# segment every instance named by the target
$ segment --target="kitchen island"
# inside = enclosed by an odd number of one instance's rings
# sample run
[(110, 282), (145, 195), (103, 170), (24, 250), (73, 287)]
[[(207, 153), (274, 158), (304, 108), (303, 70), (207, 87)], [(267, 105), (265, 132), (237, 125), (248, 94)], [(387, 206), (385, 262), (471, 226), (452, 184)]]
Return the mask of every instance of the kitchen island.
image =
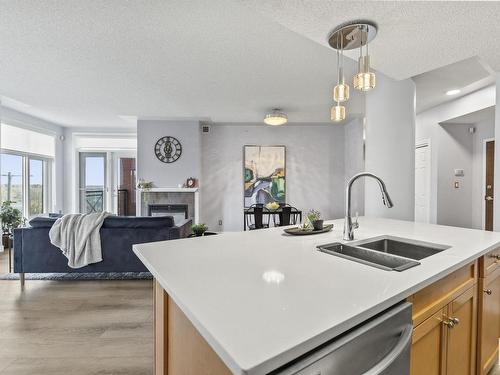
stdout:
[[(214, 236), (134, 245), (134, 251), (155, 277), (156, 287), (156, 374), (178, 374), (175, 370), (167, 371), (167, 356), (172, 356), (173, 362), (202, 361), (207, 374), (265, 374), (293, 360), (401, 301), (410, 298), (423, 289), (453, 273), (468, 266), (477, 281), (477, 263), (479, 258), (500, 246), (500, 233), (385, 219), (360, 217), (360, 228), (355, 232), (356, 240), (387, 235), (451, 246), (447, 249), (420, 261), (420, 265), (401, 272), (383, 270), (317, 251), (316, 246), (334, 242), (342, 242), (342, 220), (331, 221), (335, 229), (328, 233), (310, 236), (288, 236), (279, 228), (247, 232), (231, 232)], [(173, 345), (175, 335), (182, 333), (181, 344)]]

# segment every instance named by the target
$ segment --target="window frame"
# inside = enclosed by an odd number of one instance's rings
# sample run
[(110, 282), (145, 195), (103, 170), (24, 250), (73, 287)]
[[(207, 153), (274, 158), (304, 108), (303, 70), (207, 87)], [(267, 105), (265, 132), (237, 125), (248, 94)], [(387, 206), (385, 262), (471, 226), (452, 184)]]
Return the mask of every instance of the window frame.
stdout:
[(3, 148), (0, 148), (0, 154), (6, 154), (18, 156), (22, 158), (22, 190), (23, 212), (23, 217), (30, 219), (31, 218), (41, 214), (30, 215), (29, 209), (30, 195), (29, 191), (31, 186), (29, 186), (30, 180), (29, 176), (30, 174), (30, 160), (37, 160), (42, 161), (42, 202), (43, 210), (42, 214), (50, 212), (52, 208), (52, 193), (53, 189), (52, 182), (52, 175), (54, 160), (54, 158), (42, 155), (11, 150)]

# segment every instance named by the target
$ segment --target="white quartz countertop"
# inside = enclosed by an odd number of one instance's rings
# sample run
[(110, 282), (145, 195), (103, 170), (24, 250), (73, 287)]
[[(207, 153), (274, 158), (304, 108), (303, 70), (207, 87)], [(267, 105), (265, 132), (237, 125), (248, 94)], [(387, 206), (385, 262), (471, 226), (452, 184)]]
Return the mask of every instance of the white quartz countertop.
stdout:
[(500, 233), (385, 219), (363, 217), (359, 219), (360, 228), (354, 232), (356, 240), (383, 235), (388, 235), (452, 246), (446, 250), (420, 261), (420, 265), (401, 272), (383, 270), (317, 251), (315, 246), (335, 242), (342, 242), (342, 220), (334, 220), (334, 230), (328, 233), (308, 236), (288, 236), (279, 228), (246, 232), (229, 232), (218, 235), (134, 245), (134, 251), (172, 298), (234, 374), (266, 374), (342, 333), (491, 250), (500, 243)]

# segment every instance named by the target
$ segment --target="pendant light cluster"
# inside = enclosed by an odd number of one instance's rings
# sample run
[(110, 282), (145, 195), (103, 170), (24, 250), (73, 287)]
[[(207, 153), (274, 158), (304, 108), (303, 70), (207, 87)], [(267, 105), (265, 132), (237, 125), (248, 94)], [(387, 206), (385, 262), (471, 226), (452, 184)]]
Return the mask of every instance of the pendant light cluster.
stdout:
[[(368, 44), (375, 36), (377, 32), (377, 28), (374, 23), (367, 21), (356, 21), (343, 24), (336, 28), (331, 32), (328, 40), (331, 47), (337, 50), (337, 83), (333, 91), (333, 98), (335, 103), (331, 110), (331, 120), (335, 122), (340, 122), (346, 119), (346, 107), (342, 104), (349, 100), (349, 85), (345, 83), (344, 70), (344, 50), (349, 50), (359, 48), (360, 54), (358, 62), (358, 71), (353, 80), (353, 87), (358, 90), (363, 91), (368, 91), (374, 88), (376, 83), (376, 78), (374, 73), (370, 69), (370, 58), (368, 52)], [(366, 53), (363, 55), (363, 47), (366, 47)]]

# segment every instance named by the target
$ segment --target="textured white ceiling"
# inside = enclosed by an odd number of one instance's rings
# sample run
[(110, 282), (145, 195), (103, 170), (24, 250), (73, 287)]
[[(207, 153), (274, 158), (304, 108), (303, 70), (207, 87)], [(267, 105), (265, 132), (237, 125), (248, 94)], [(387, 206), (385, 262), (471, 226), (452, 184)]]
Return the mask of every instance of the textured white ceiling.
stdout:
[[(335, 25), (352, 19), (369, 18), (380, 24), (379, 34), (370, 47), (375, 68), (395, 78), (406, 78), (478, 55), (496, 70), (500, 70), (500, 52), (496, 41), (500, 26), (497, 21), (500, 10), (499, 2), (361, 2), (318, 0), (192, 0), (188, 1), (140, 0), (87, 0), (83, 1), (51, 0), (0, 0), (0, 94), (6, 106), (68, 126), (133, 126), (135, 117), (211, 119), (216, 122), (244, 122), (261, 121), (265, 113), (273, 107), (282, 107), (292, 122), (328, 122), (336, 64), (335, 54), (326, 44), (326, 36)], [(353, 89), (353, 96), (348, 108), (349, 115), (363, 112), (360, 94)], [(430, 97), (443, 90), (440, 85), (428, 90)], [(346, 76), (354, 72), (354, 63), (349, 60)], [(437, 98), (426, 107), (442, 99)]]
[[(416, 85), (416, 111), (418, 113), (435, 106), (458, 98), (495, 83), (495, 77), (487, 66), (477, 57), (473, 57), (465, 60), (412, 77)], [(450, 96), (446, 95), (447, 90), (459, 89), (460, 93)]]
[(378, 35), (370, 45), (373, 66), (378, 70), (396, 79), (408, 78), (476, 55), (481, 57), (496, 71), (500, 71), (500, 49), (497, 44), (500, 33), (500, 1), (342, 1), (320, 0), (241, 0), (250, 7), (279, 22), (286, 27), (327, 47), (327, 35), (335, 26), (348, 21), (359, 19), (367, 19), (375, 21), (379, 26)]
[[(258, 12), (232, 0), (149, 1), (99, 0), (72, 1), (62, 0), (30, 0), (22, 1), (0, 0), (0, 93), (6, 106), (68, 126), (132, 126), (134, 117), (177, 118), (209, 118), (216, 122), (261, 121), (265, 113), (274, 107), (282, 107), (292, 122), (328, 122), (333, 82), (336, 76), (336, 55), (333, 51), (309, 40), (264, 17)], [(349, 114), (360, 113), (362, 109), (359, 93), (354, 93), (349, 106)], [(349, 64), (348, 74), (354, 73), (354, 64)]]

